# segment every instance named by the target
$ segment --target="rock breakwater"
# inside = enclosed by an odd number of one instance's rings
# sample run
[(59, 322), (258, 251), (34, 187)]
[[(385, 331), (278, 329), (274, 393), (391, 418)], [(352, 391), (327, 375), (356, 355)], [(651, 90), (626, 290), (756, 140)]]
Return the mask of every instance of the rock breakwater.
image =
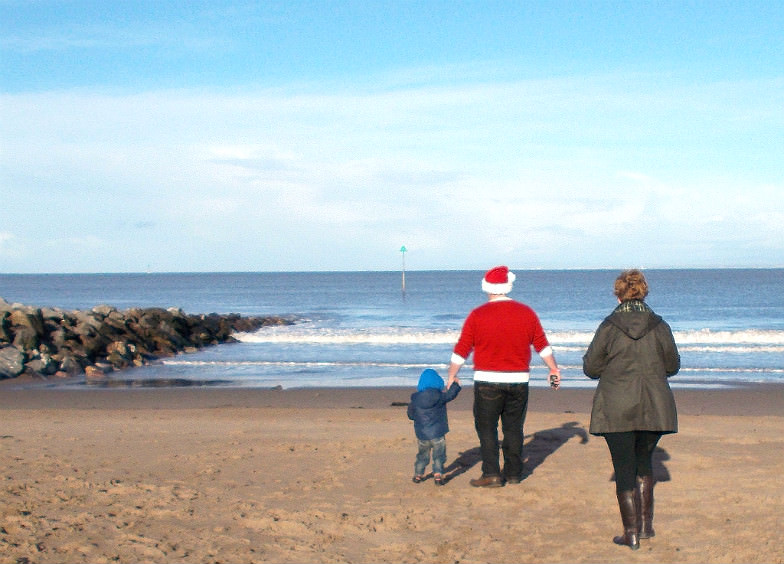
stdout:
[(133, 308), (122, 311), (107, 305), (100, 305), (88, 310), (64, 310), (56, 308), (42, 308), (19, 304), (10, 304), (0, 297), (0, 379), (14, 378), (23, 375), (42, 377), (68, 377), (83, 374), (89, 379), (102, 377), (109, 372), (135, 366), (141, 366), (184, 352), (194, 352), (204, 347), (236, 341), (233, 333), (254, 331), (264, 326), (292, 324), (292, 320), (274, 316), (252, 317), (235, 314), (187, 314), (177, 308)]

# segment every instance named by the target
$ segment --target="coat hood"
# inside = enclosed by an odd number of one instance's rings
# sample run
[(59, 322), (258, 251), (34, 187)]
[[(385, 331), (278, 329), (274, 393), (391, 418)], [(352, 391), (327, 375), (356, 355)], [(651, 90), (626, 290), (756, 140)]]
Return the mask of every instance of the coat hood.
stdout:
[(620, 304), (607, 319), (611, 323), (617, 327), (631, 339), (637, 340), (643, 337), (655, 328), (658, 324), (662, 322), (662, 318), (651, 310), (644, 302), (637, 300), (631, 300)]
[(421, 374), (419, 380), (417, 390), (420, 391), (431, 388), (440, 391), (444, 388), (444, 382), (440, 375), (434, 369), (425, 369)]

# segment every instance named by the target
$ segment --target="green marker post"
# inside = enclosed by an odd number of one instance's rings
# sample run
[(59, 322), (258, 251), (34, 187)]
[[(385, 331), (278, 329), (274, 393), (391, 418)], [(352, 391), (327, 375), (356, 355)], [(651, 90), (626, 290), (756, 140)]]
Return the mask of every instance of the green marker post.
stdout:
[(402, 246), (400, 250), (402, 257), (402, 292), (405, 293), (405, 288), (406, 284), (405, 277), (405, 254), (407, 250), (405, 246)]

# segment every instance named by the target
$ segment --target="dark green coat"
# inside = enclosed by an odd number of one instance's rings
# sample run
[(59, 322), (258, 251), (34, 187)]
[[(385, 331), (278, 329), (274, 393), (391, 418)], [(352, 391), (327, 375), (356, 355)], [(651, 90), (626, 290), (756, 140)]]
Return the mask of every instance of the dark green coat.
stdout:
[(594, 396), (589, 433), (597, 435), (605, 433), (644, 430), (672, 433), (677, 432), (677, 414), (674, 398), (667, 379), (678, 372), (680, 365), (680, 358), (672, 332), (668, 324), (642, 301), (633, 301), (622, 304), (600, 324), (583, 359), (583, 371), (589, 378), (600, 379)]

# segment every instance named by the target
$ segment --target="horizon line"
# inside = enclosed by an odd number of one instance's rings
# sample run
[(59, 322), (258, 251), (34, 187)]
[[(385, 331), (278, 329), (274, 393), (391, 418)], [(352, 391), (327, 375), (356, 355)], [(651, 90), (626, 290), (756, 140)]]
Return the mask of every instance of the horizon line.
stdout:
[[(342, 273), (400, 273), (402, 269), (369, 269), (365, 270), (347, 269), (333, 269), (331, 270), (204, 270), (182, 271), (175, 270), (169, 271), (104, 271), (22, 272), (10, 272), (0, 273), (0, 276), (68, 276), (93, 275), (161, 275), (220, 274), (319, 274)], [(547, 268), (541, 267), (525, 268), (509, 267), (512, 271), (523, 272), (552, 271), (614, 271), (635, 268), (645, 271), (708, 270), (773, 270), (784, 269), (783, 266), (700, 266), (652, 267), (636, 266), (614, 267), (610, 266), (596, 267), (569, 267)], [(488, 268), (436, 268), (432, 269), (405, 269), (405, 273), (426, 272), (484, 272)]]

